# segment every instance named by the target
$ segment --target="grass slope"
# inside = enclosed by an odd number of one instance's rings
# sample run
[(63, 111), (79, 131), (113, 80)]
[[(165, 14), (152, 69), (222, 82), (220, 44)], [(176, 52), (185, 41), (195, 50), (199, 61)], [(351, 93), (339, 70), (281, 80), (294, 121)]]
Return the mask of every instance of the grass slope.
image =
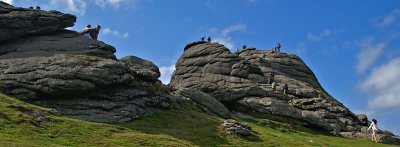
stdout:
[[(220, 133), (218, 126), (223, 120), (219, 118), (202, 113), (200, 110), (189, 104), (184, 103), (174, 106), (171, 111), (159, 112), (152, 116), (143, 118), (129, 123), (121, 124), (107, 124), (88, 122), (67, 118), (51, 112), (47, 109), (25, 103), (1, 94), (0, 95), (0, 146), (356, 146), (364, 147), (373, 146), (388, 146), (390, 145), (377, 144), (364, 139), (347, 139), (303, 128), (294, 128), (277, 125), (266, 124), (261, 117), (240, 120), (250, 125), (258, 135), (246, 138), (241, 138)], [(44, 112), (44, 115), (48, 122), (40, 124), (36, 117), (31, 116), (32, 112)]]

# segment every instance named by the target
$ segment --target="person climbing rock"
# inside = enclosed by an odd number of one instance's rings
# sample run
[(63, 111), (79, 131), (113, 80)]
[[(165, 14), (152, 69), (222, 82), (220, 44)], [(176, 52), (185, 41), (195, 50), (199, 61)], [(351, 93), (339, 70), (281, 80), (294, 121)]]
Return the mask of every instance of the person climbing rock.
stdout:
[(288, 85), (286, 83), (283, 87), (283, 94), (287, 94), (288, 90)]
[(86, 37), (90, 38), (89, 30), (91, 29), (91, 25), (89, 24), (88, 24), (85, 29), (84, 29), (79, 32), (78, 31), (78, 35), (82, 35)]
[(268, 84), (271, 84), (274, 80), (274, 72), (271, 72), (268, 80)]
[(378, 142), (377, 139), (377, 132), (379, 131), (378, 128), (376, 119), (372, 119), (372, 121), (368, 129), (367, 130), (368, 132), (371, 128), (372, 132), (371, 139), (374, 143), (375, 140), (376, 144)]
[(276, 88), (276, 83), (274, 82), (272, 82), (271, 87), (273, 92), (275, 92)]
[(208, 35), (207, 42), (211, 43), (211, 37), (209, 36)]

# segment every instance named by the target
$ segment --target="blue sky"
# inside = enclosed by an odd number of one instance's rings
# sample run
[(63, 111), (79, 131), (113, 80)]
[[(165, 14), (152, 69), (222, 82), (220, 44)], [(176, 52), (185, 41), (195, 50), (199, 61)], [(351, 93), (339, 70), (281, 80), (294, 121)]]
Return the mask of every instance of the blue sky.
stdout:
[(388, 129), (400, 135), (400, 9), (400, 1), (396, 0), (333, 0), (329, 1), (325, 0), (318, 1), (312, 0), (214, 0), (52, 0), (4, 0), (17, 6), (26, 7), (39, 5), (44, 9), (48, 10), (55, 9), (77, 15), (78, 19), (76, 25), (71, 29), (80, 30), (87, 24), (99, 24), (103, 26), (99, 39), (117, 48), (117, 57), (121, 57), (129, 55), (134, 55), (152, 61), (159, 66), (163, 74), (161, 80), (167, 84), (177, 59), (182, 53), (185, 45), (206, 35), (210, 35), (217, 41), (234, 50), (245, 44), (249, 47), (255, 47), (261, 49), (270, 49), (279, 41), (282, 45), (282, 51), (299, 55), (314, 72), (322, 85), (328, 92), (354, 112), (367, 114), (369, 118), (376, 118), (381, 129)]

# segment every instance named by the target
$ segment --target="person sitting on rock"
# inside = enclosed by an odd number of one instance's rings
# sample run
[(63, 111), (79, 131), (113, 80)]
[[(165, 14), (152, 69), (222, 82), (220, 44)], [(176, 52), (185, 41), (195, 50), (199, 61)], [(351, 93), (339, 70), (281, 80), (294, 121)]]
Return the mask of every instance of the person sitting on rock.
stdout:
[(275, 92), (276, 88), (276, 83), (275, 82), (276, 81), (272, 82), (271, 87), (273, 92)]
[(97, 40), (99, 32), (100, 32), (101, 26), (99, 25), (96, 26), (96, 28), (87, 28), (91, 25), (88, 25), (88, 27), (78, 33), (80, 35), (89, 35), (92, 39)]
[(89, 24), (88, 24), (85, 29), (84, 29), (79, 32), (78, 31), (78, 35), (82, 35), (89, 38), (90, 37), (89, 30), (91, 29), (91, 25)]
[(283, 94), (287, 94), (288, 90), (288, 85), (286, 83), (283, 87)]
[(372, 121), (368, 129), (367, 130), (368, 132), (371, 128), (372, 129), (372, 133), (371, 138), (373, 142), (374, 140), (377, 144), (378, 140), (377, 142), (377, 137), (376, 133), (378, 132), (378, 128), (376, 119), (372, 119)]
[(207, 40), (210, 44), (211, 42), (211, 38), (212, 37), (208, 36)]
[(89, 33), (92, 39), (97, 40), (98, 36), (100, 32), (101, 26), (100, 25), (96, 25), (96, 28), (92, 29), (89, 29)]

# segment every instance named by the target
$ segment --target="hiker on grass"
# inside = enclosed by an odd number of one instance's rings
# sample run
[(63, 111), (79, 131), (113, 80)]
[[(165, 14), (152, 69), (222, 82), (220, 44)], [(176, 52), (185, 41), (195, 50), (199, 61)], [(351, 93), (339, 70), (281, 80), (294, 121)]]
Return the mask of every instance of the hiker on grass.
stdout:
[(288, 90), (288, 85), (286, 83), (283, 88), (283, 94), (287, 94)]
[(276, 88), (276, 83), (274, 82), (272, 82), (271, 87), (273, 92), (275, 92)]
[(377, 142), (375, 143), (379, 142), (377, 140), (377, 135), (376, 135), (378, 131), (378, 128), (376, 119), (372, 119), (372, 121), (368, 129), (367, 130), (368, 132), (371, 128), (372, 130), (371, 140)]

